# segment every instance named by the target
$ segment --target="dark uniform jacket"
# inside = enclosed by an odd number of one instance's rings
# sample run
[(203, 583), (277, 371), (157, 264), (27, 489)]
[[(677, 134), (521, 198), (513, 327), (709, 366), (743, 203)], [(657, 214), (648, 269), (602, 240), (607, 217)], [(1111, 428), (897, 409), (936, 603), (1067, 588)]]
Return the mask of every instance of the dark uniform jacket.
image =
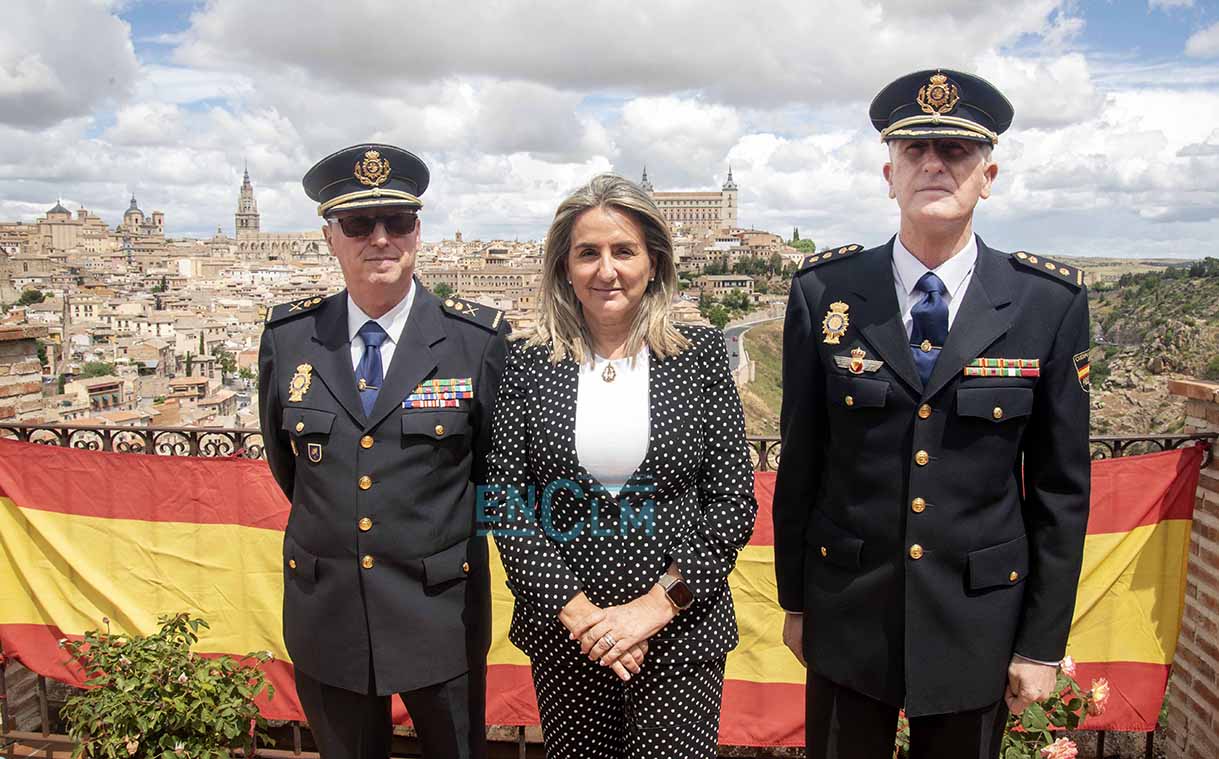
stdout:
[[(919, 716), (981, 708), (1002, 698), (1012, 653), (1048, 662), (1062, 658), (1072, 617), (1088, 511), (1089, 477), (1087, 365), (1088, 311), (1081, 271), (1028, 254), (989, 250), (979, 238), (976, 268), (926, 388), (914, 365), (895, 293), (891, 243), (858, 253), (858, 245), (812, 258), (793, 280), (786, 318), (783, 358), (782, 450), (774, 500), (777, 581), (781, 606), (804, 615), (804, 650), (810, 667), (828, 679)], [(979, 358), (1037, 359), (1039, 377), (966, 376), (966, 365)], [(830, 315), (845, 312), (846, 330)], [(852, 357), (884, 364), (853, 364)]]
[[(663, 359), (652, 357), (649, 365), (650, 443), (645, 457), (617, 500), (604, 491), (576, 457), (575, 428), (579, 367), (573, 360), (551, 363), (549, 347), (512, 343), (496, 415), (488, 481), (493, 494), (484, 506), (516, 600), (509, 639), (531, 657), (551, 648), (574, 644), (556, 615), (581, 590), (600, 608), (628, 603), (647, 593), (675, 559), (696, 601), (649, 641), (648, 662), (715, 659), (735, 647), (739, 638), (727, 579), (752, 531), (757, 510), (740, 401), (729, 372), (723, 334), (717, 329), (678, 325), (691, 344), (683, 353)], [(523, 508), (533, 487), (535, 508)]]
[[(379, 695), (401, 692), (448, 680), (484, 662), (490, 635), (489, 577), (485, 539), (474, 537), (474, 503), (490, 439), (490, 417), (504, 361), (506, 324), (497, 310), (457, 300), (442, 302), (416, 282), (416, 295), (371, 416), (366, 419), (357, 389), (348, 333), (346, 293), (276, 307), (269, 313), (260, 348), (260, 418), (270, 469), (292, 505), (284, 542), (284, 638), (295, 666), (319, 681), (357, 692), (370, 693), (370, 676)], [(458, 408), (403, 408), (403, 401), (425, 379), (472, 379), (474, 398), (461, 400)]]

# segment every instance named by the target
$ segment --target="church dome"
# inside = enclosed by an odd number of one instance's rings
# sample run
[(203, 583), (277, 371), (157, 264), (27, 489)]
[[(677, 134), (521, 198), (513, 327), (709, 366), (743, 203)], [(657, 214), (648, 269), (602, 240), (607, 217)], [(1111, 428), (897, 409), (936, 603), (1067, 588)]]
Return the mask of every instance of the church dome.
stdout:
[(48, 211), (47, 210), (47, 215), (56, 214), (66, 214), (70, 215), (71, 212), (67, 209), (63, 207), (61, 202), (57, 202), (55, 206)]

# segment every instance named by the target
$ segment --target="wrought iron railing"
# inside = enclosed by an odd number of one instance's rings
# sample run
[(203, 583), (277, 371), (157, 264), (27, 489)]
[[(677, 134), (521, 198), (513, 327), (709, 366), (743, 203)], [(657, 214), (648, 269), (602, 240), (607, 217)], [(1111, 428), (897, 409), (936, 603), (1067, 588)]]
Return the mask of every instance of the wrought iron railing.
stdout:
[[(171, 456), (263, 458), (263, 442), (260, 430), (249, 428), (152, 427), (102, 426), (22, 423), (0, 423), (0, 437), (40, 444), (92, 450)], [(69, 751), (72, 743), (66, 735), (54, 734), (46, 678), (39, 676), (33, 679), (37, 692), (39, 731), (18, 732), (12, 728), (11, 694), (7, 692), (3, 674), (5, 659), (0, 652), (0, 753), (13, 758), (15, 746), (23, 746), (22, 755), (33, 751)], [(1090, 440), (1093, 459), (1101, 459), (1177, 449), (1190, 445), (1204, 445), (1207, 449), (1206, 462), (1210, 461), (1211, 449), (1219, 433), (1206, 433), (1159, 435), (1099, 436)], [(541, 757), (541, 748), (534, 739), (527, 742), (525, 728), (494, 728), (491, 756)], [(775, 471), (778, 467), (781, 455), (781, 440), (775, 436), (750, 436), (747, 441), (755, 471)], [(316, 757), (316, 753), (302, 752), (301, 724), (293, 722), (284, 726), (280, 734), (292, 746), (292, 750), (257, 749), (258, 755), (275, 759)], [(784, 749), (761, 750), (731, 750), (731, 756), (794, 756)], [(411, 736), (397, 736), (395, 750), (415, 751), (417, 747)], [(1153, 733), (1148, 733), (1146, 757), (1152, 757)], [(1102, 732), (1097, 740), (1103, 756), (1104, 737)]]

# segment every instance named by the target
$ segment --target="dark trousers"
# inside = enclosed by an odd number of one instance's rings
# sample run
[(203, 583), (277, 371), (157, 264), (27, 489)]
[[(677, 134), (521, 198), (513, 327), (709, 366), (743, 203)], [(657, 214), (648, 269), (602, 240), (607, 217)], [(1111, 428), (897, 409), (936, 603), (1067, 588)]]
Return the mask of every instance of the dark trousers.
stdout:
[[(807, 678), (806, 695), (806, 750), (808, 759), (892, 759), (899, 709), (837, 684), (810, 671)], [(1006, 704), (1001, 700), (989, 707), (957, 713), (910, 718), (910, 759), (997, 759), (1008, 714)]]
[[(298, 695), (322, 759), (385, 759), (389, 756), (392, 733), (390, 697), (357, 693), (322, 683), (297, 670), (295, 674)], [(485, 722), (485, 669), (464, 674), (451, 680), (400, 694), (413, 722), (424, 759), (486, 759)]]

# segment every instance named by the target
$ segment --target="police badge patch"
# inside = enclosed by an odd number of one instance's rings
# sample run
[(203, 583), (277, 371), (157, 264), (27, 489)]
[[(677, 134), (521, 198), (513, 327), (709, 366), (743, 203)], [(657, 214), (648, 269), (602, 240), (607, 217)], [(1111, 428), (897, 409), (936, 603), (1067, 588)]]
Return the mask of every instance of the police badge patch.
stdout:
[(823, 319), (822, 326), (824, 338), (824, 343), (835, 345), (839, 344), (840, 339), (846, 332), (849, 325), (849, 304), (839, 301), (831, 304)]
[(1077, 375), (1081, 388), (1086, 392), (1090, 392), (1090, 364), (1088, 354), (1086, 350), (1073, 356), (1073, 362), (1077, 371)]

